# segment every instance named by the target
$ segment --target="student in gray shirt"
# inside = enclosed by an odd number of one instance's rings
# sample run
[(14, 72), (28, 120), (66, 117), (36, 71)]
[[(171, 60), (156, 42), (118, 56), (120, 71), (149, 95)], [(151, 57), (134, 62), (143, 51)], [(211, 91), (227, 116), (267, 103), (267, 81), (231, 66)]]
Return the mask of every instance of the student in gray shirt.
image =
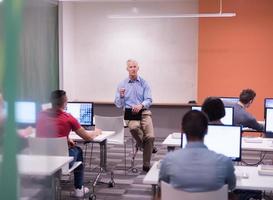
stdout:
[(263, 125), (258, 123), (255, 117), (248, 112), (247, 111), (246, 109), (249, 108), (252, 103), (253, 102), (256, 95), (255, 91), (251, 89), (244, 89), (240, 94), (239, 98), (239, 102), (234, 105), (234, 121), (235, 125), (241, 125), (241, 126), (250, 128), (254, 129), (258, 131), (263, 131), (264, 127)]
[(186, 113), (182, 121), (182, 130), (186, 135), (188, 143), (186, 145), (184, 149), (177, 150), (166, 155), (166, 157), (162, 160), (159, 175), (159, 179), (171, 184), (174, 187), (190, 192), (202, 192), (220, 189), (223, 185), (228, 184), (228, 189), (234, 189), (236, 184), (236, 178), (234, 172), (234, 167), (231, 159), (221, 154), (216, 153), (208, 149), (204, 143), (204, 136), (206, 135), (208, 128), (208, 119), (204, 113), (196, 110), (192, 110)]

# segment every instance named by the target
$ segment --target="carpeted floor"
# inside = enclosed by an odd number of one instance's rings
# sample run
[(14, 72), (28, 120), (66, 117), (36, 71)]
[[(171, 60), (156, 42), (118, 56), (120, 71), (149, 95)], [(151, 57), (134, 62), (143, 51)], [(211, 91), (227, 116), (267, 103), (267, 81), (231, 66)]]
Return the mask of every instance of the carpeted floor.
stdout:
[[(126, 161), (127, 169), (130, 169), (132, 154), (132, 142), (131, 137), (126, 137), (126, 155), (124, 158), (124, 145), (117, 145), (107, 144), (107, 172), (103, 173), (99, 181), (105, 183), (98, 183), (95, 188), (96, 199), (99, 200), (141, 200), (152, 199), (152, 189), (151, 185), (145, 185), (141, 183), (146, 173), (142, 171), (142, 152), (138, 151), (135, 161), (135, 166), (138, 170), (135, 174), (130, 170), (124, 170), (125, 166), (125, 157)], [(21, 196), (21, 200), (29, 199), (36, 200), (47, 200), (52, 199), (50, 189), (50, 180), (44, 178), (30, 177), (21, 177), (21, 187), (22, 185)], [(89, 188), (91, 192), (81, 199), (89, 199), (89, 195), (92, 194), (92, 185), (99, 171), (100, 155), (99, 144), (94, 144), (91, 165), (90, 164), (91, 146), (88, 145), (85, 163), (85, 186)], [(69, 200), (80, 199), (78, 198), (72, 197), (71, 193), (73, 190), (73, 174), (69, 179), (61, 182), (61, 200)], [(152, 163), (163, 158), (167, 151), (167, 148), (162, 146), (163, 139), (156, 139), (155, 144), (158, 149), (157, 153), (152, 155)], [(114, 187), (107, 187), (110, 180), (111, 170), (114, 174), (114, 180), (115, 184)], [(84, 151), (84, 145), (79, 143), (78, 144)]]

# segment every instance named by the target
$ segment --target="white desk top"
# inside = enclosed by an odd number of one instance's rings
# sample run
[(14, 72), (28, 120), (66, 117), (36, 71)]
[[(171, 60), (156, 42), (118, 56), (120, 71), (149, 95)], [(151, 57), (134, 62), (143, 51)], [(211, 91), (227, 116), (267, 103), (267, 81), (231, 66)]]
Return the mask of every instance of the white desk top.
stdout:
[[(273, 152), (273, 139), (271, 138), (260, 138), (262, 137), (249, 138), (243, 137), (242, 140), (242, 149), (245, 150), (262, 151), (269, 151)], [(258, 139), (261, 142), (257, 142)], [(251, 141), (252, 140), (254, 141)]]
[(160, 166), (158, 165), (160, 165), (160, 161), (156, 161), (156, 163), (155, 161), (151, 168), (145, 176), (143, 180), (144, 185), (145, 184), (149, 184), (153, 185), (158, 183), (159, 175)]
[[(91, 141), (95, 142), (101, 142), (113, 135), (115, 134), (115, 131), (102, 131), (102, 134), (98, 136)], [(70, 132), (69, 137), (71, 139), (77, 141), (84, 141), (84, 139), (83, 139), (74, 132)]]
[(181, 146), (181, 138), (173, 138), (172, 134), (169, 134), (167, 138), (164, 140), (162, 144), (166, 146), (179, 147)]
[[(258, 174), (258, 167), (244, 166), (235, 166), (235, 174), (236, 174), (237, 178), (236, 185), (236, 189), (242, 189), (259, 190), (272, 191), (273, 189), (273, 176), (261, 175)], [(242, 173), (246, 173), (248, 176), (248, 178), (246, 178), (238, 177), (237, 175)]]
[[(237, 189), (245, 189), (260, 190), (264, 190), (269, 191), (273, 190), (273, 183), (272, 185), (273, 180), (273, 176), (269, 176), (259, 175), (258, 172), (258, 167), (240, 166), (235, 166), (235, 173), (237, 177), (236, 188)], [(149, 172), (146, 175), (143, 180), (144, 185), (145, 184), (149, 184), (154, 185), (158, 184), (159, 174), (159, 161), (156, 161), (153, 165)], [(248, 178), (244, 178), (239, 175), (246, 173), (248, 176)]]
[[(19, 174), (26, 175), (35, 175), (48, 176), (52, 175), (59, 170), (65, 165), (72, 161), (74, 157), (62, 156), (55, 156), (35, 155), (17, 155), (18, 168)], [(0, 159), (2, 162), (2, 156)]]

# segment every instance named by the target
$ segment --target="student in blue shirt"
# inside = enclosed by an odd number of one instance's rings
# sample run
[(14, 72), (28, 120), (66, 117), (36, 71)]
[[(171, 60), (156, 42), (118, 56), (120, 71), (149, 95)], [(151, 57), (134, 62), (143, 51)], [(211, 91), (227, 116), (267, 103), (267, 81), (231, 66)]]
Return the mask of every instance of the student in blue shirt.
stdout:
[(208, 128), (208, 119), (204, 113), (196, 110), (191, 110), (184, 115), (182, 122), (182, 130), (186, 135), (188, 143), (186, 145), (184, 149), (177, 150), (166, 155), (161, 164), (159, 176), (159, 179), (171, 184), (174, 187), (190, 192), (202, 192), (220, 189), (223, 185), (228, 184), (228, 189), (234, 189), (236, 184), (236, 178), (234, 172), (234, 167), (231, 159), (221, 154), (216, 153), (208, 149), (204, 142), (204, 136), (206, 135)]
[(151, 114), (152, 114), (149, 108), (152, 103), (152, 98), (151, 91), (150, 87), (146, 81), (138, 75), (139, 67), (137, 61), (131, 59), (127, 61), (127, 70), (130, 76), (124, 80), (118, 85), (117, 90), (115, 97), (115, 104), (118, 108), (131, 109), (132, 115), (137, 115), (138, 113), (141, 117), (141, 119), (129, 119), (128, 124), (131, 134), (137, 142), (137, 148), (143, 149), (143, 171), (147, 172), (150, 168), (150, 164), (151, 156), (152, 152), (156, 154), (156, 150), (153, 146), (154, 140), (154, 131)]

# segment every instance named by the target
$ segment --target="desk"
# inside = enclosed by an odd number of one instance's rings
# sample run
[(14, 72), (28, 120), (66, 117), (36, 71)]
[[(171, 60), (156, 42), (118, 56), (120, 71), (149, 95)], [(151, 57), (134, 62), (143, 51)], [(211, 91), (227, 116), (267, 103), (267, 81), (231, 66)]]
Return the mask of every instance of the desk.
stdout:
[(104, 170), (106, 171), (107, 165), (107, 138), (108, 138), (116, 133), (113, 131), (102, 131), (102, 134), (96, 137), (91, 141), (86, 141), (79, 136), (74, 132), (70, 132), (69, 137), (71, 139), (75, 141), (95, 143), (98, 143), (100, 146), (100, 167)]
[[(256, 151), (273, 152), (273, 138), (263, 138), (259, 137), (251, 138), (247, 138), (243, 137), (242, 140), (242, 149), (245, 150)], [(260, 142), (254, 142), (258, 140), (262, 141)], [(253, 142), (250, 141), (253, 140)]]
[[(253, 190), (272, 191), (273, 189), (273, 176), (259, 175), (258, 172), (258, 167), (244, 166), (235, 166), (235, 173), (237, 178), (236, 185), (236, 189), (246, 189)], [(248, 177), (249, 178), (241, 178), (236, 175), (243, 173), (241, 172), (247, 173)]]
[[(73, 157), (63, 156), (57, 156), (35, 155), (17, 155), (18, 170), (19, 174), (24, 175), (45, 176), (50, 176), (51, 178), (52, 199), (55, 199), (60, 196), (55, 193), (57, 193), (56, 180), (56, 178), (58, 182), (61, 172), (61, 168), (73, 160)], [(0, 157), (0, 161), (2, 162), (2, 157)]]
[(49, 176), (50, 176), (61, 170), (62, 167), (67, 164), (73, 160), (73, 157), (59, 156), (55, 156), (35, 155), (18, 155), (17, 158), (18, 166), (18, 170), (20, 174), (25, 175)]
[[(176, 146), (177, 147), (180, 147), (181, 145), (181, 138), (173, 138), (172, 134), (169, 134), (167, 137), (162, 143), (164, 146), (167, 146), (168, 151), (174, 150)], [(180, 133), (176, 133), (174, 134), (178, 134)]]
[[(235, 173), (237, 178), (236, 185), (236, 189), (246, 189), (255, 190), (272, 191), (273, 189), (273, 176), (269, 176), (259, 175), (258, 172), (258, 167), (242, 166), (235, 166)], [(143, 180), (143, 184), (148, 184), (152, 185), (153, 191), (154, 195), (155, 194), (157, 185), (158, 185), (159, 173), (159, 161), (156, 161), (153, 165), (149, 172), (146, 175)], [(238, 175), (243, 173), (243, 172), (247, 173), (248, 177), (249, 178), (244, 178), (238, 177)]]
[[(107, 171), (107, 138), (115, 134), (115, 131), (102, 131), (102, 134), (96, 137), (92, 140), (90, 141), (86, 141), (80, 137), (74, 132), (72, 132), (69, 134), (69, 138), (76, 141), (80, 141), (90, 143), (99, 143), (100, 147), (100, 169), (92, 185), (93, 190), (89, 199), (93, 199), (94, 197), (95, 191), (95, 187), (101, 175), (104, 171)], [(111, 174), (111, 181), (108, 183), (114, 184), (113, 176), (114, 176), (112, 171)]]

